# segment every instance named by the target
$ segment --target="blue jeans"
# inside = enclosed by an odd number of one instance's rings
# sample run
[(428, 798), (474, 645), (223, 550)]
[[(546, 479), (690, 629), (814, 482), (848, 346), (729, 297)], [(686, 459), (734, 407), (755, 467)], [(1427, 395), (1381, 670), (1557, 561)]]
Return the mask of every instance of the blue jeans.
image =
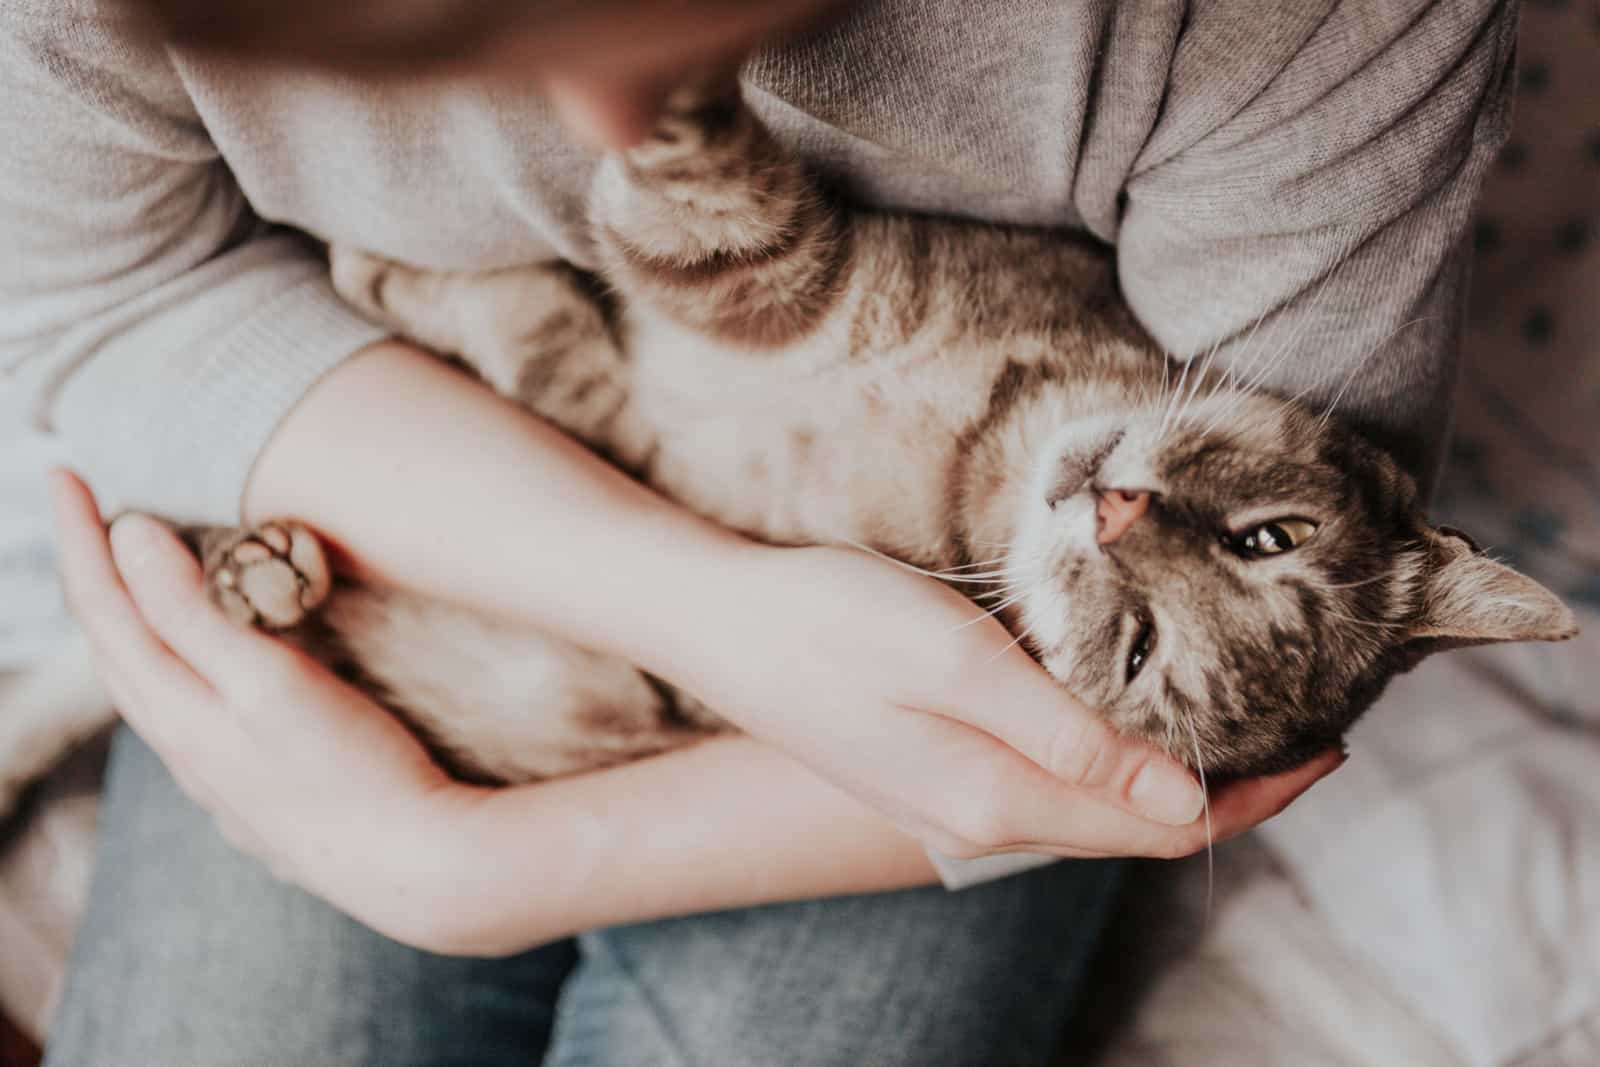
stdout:
[(947, 1067), (1048, 1064), (1062, 1039), (1081, 974), (1120, 877), (1115, 863), (1067, 862), (958, 893), (932, 889), (763, 907), (603, 930), (500, 960), (435, 957), (391, 942), (271, 877), (216, 836), (208, 819), (182, 796), (151, 752), (125, 729), (114, 744), (94, 888), (46, 1062), (52, 1067), (395, 1067), (414, 1065), (660, 1067)]

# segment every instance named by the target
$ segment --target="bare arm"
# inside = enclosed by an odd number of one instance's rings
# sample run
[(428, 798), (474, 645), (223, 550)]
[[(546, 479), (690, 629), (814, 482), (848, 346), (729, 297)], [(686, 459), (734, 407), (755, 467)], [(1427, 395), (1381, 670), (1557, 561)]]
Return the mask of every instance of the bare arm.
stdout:
[[(936, 875), (922, 847), (852, 796), (831, 786), (779, 751), (748, 738), (729, 736), (661, 757), (585, 776), (479, 796), (465, 801), (469, 810), (448, 825), (467, 878), (452, 894), (459, 903), (438, 935), (460, 951), (493, 953), (618, 923), (800, 899), (898, 889), (935, 883)], [(496, 857), (486, 869), (483, 857)]]
[(665, 643), (672, 631), (683, 632), (680, 614), (665, 628), (650, 605), (689, 606), (706, 571), (746, 542), (671, 504), (617, 471), (549, 425), (525, 413), (425, 352), (393, 340), (370, 347), (324, 378), (288, 416), (258, 458), (243, 499), (247, 521), (286, 516), (304, 520), (330, 540), (345, 564), (357, 574), (540, 625), (589, 647), (619, 655), (652, 669), (670, 668), (678, 650)]

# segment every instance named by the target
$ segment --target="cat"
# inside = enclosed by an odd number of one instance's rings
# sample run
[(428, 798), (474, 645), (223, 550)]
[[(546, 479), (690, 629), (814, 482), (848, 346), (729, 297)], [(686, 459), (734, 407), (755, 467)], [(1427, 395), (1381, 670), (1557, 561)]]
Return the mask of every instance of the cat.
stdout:
[[(642, 144), (603, 159), (589, 200), (598, 278), (559, 262), (482, 274), (432, 273), (336, 244), (328, 255), (335, 290), (362, 313), (465, 367), (638, 478), (704, 516), (770, 544), (857, 544), (953, 583), (998, 617), (1046, 670), (1119, 729), (1218, 779), (1284, 770), (1335, 744), (1392, 678), (1435, 650), (1486, 642), (1566, 639), (1577, 632), (1571, 612), (1540, 585), (1482, 554), (1463, 534), (1426, 523), (1416, 483), (1390, 456), (1335, 420), (1229, 379), (1208, 385), (1149, 340), (1122, 301), (1106, 254), (1059, 233), (855, 210), (830, 197), (734, 94), (682, 91)], [(216, 600), (237, 620), (278, 632), (363, 686), (405, 720), (451, 772), (491, 784), (538, 780), (653, 754), (727, 728), (711, 708), (632, 667), (550, 636), (407, 593), (335, 581), (313, 532), (291, 521), (254, 529), (192, 531)]]

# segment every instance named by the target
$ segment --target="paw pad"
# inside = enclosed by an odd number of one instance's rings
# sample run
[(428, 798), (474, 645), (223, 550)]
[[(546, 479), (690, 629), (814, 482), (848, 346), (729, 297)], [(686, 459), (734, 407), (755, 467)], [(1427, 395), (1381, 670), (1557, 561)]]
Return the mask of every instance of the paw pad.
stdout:
[(229, 617), (239, 623), (274, 630), (294, 627), (325, 600), (331, 588), (331, 572), (316, 536), (297, 524), (269, 523), (243, 535), (218, 556), (211, 569), (210, 580), (214, 598)]

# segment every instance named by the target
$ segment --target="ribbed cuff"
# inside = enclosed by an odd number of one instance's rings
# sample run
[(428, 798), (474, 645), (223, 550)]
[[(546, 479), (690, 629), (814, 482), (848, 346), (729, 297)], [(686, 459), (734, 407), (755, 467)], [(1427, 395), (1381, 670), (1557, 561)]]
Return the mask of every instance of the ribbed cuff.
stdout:
[(973, 859), (957, 859), (946, 856), (932, 849), (926, 849), (926, 853), (946, 889), (958, 890), (1047, 866), (1058, 861), (1054, 856), (1019, 852), (999, 854)]
[(354, 353), (389, 334), (340, 303), (322, 271), (302, 267), (304, 275), (263, 294), (261, 303), (217, 332), (200, 352), (163, 353), (143, 339), (133, 350), (103, 353), (70, 380), (62, 399), (62, 416), (75, 424), (69, 436), (75, 461), (91, 475), (104, 513), (134, 508), (180, 521), (231, 524), (239, 521), (243, 492), (256, 459), (287, 414), (323, 376)]

